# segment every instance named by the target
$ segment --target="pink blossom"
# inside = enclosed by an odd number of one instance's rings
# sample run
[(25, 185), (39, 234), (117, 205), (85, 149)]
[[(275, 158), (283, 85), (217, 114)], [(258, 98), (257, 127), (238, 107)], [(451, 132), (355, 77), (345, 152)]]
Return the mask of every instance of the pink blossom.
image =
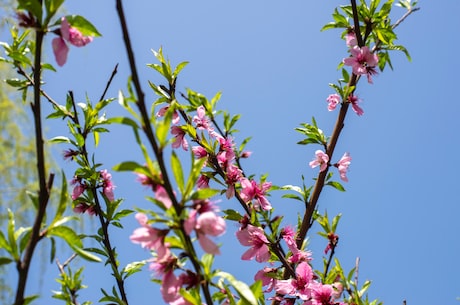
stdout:
[(324, 152), (321, 150), (317, 150), (315, 153), (316, 157), (314, 160), (309, 163), (309, 166), (312, 168), (316, 168), (314, 167), (320, 166), (320, 172), (321, 172), (327, 169), (328, 164), (329, 160), (329, 156)]
[(225, 232), (226, 228), (226, 224), (223, 218), (218, 216), (212, 211), (208, 211), (203, 213), (198, 216), (197, 221), (196, 229), (201, 233), (213, 236), (217, 236), (221, 235)]
[(270, 202), (266, 199), (265, 194), (271, 187), (271, 183), (267, 182), (262, 183), (259, 185), (253, 180), (250, 181), (246, 178), (242, 178), (240, 181), (242, 188), (241, 194), (241, 198), (246, 202), (252, 201), (253, 199), (257, 200), (254, 206), (257, 208), (260, 207), (264, 210), (269, 210), (272, 208)]
[(97, 213), (95, 208), (94, 205), (90, 205), (86, 203), (82, 202), (78, 202), (73, 209), (74, 212), (76, 213), (80, 213), (82, 214), (86, 212), (88, 214), (92, 216), (92, 215), (96, 215)]
[(330, 285), (324, 285), (320, 283), (316, 283), (312, 285), (311, 301), (311, 305), (324, 305), (335, 304), (334, 300), (332, 296), (332, 295), (334, 291), (332, 286)]
[(195, 227), (197, 234), (199, 243), (205, 252), (216, 255), (220, 253), (219, 247), (211, 240), (206, 235), (218, 236), (224, 233), (226, 229), (226, 225), (224, 219), (218, 216), (213, 212), (209, 211), (202, 214), (197, 218), (197, 222)]
[(281, 230), (281, 235), (283, 239), (286, 243), (291, 252), (294, 253), (298, 252), (299, 250), (297, 247), (295, 236), (296, 232), (289, 226), (286, 227)]
[(336, 106), (340, 103), (340, 96), (337, 94), (332, 94), (327, 97), (328, 106), (328, 110), (331, 111), (335, 110)]
[(72, 200), (76, 200), (78, 198), (83, 194), (87, 187), (86, 184), (83, 183), (81, 178), (75, 177), (71, 180), (70, 184), (75, 186), (72, 193), (72, 197), (71, 195)]
[(274, 268), (264, 267), (263, 269), (258, 271), (254, 277), (255, 282), (256, 281), (258, 280), (262, 281), (262, 286), (269, 286), (263, 291), (266, 292), (271, 292), (275, 286), (276, 282), (276, 279), (267, 275), (267, 274), (272, 273), (276, 274), (276, 269)]
[(232, 160), (235, 158), (234, 147), (234, 143), (232, 138), (228, 137), (229, 138), (219, 137), (218, 140), (220, 144), (220, 150), (225, 153), (221, 154), (224, 155), (225, 155), (225, 159), (230, 162)]
[(171, 270), (164, 274), (164, 275), (162, 279), (160, 291), (165, 302), (170, 303), (175, 301), (179, 298), (181, 298), (180, 292), (181, 282), (179, 278), (175, 276), (172, 270)]
[(148, 219), (146, 215), (142, 213), (138, 213), (134, 216), (142, 227), (135, 229), (129, 239), (134, 243), (140, 244), (143, 248), (147, 248), (153, 250), (158, 250), (164, 246), (164, 238), (167, 232), (164, 230), (159, 230), (152, 227), (148, 224)]
[(196, 124), (196, 128), (200, 129), (211, 130), (212, 130), (211, 126), (210, 125), (209, 120), (206, 115), (206, 111), (204, 107), (202, 105), (197, 108), (197, 116), (196, 114), (193, 118), (193, 122)]
[(85, 46), (93, 40), (93, 38), (88, 36), (84, 36), (77, 28), (71, 27), (69, 23), (65, 17), (62, 17), (61, 20), (60, 37), (54, 38), (52, 42), (52, 46), (56, 61), (59, 66), (63, 66), (67, 60), (67, 56), (69, 49), (65, 41), (67, 41), (73, 45), (79, 47)]
[(262, 229), (251, 225), (247, 225), (246, 228), (240, 230), (236, 232), (236, 236), (240, 243), (244, 246), (252, 246), (241, 257), (242, 260), (250, 260), (255, 257), (257, 262), (267, 262), (270, 258), (270, 253), (269, 249), (267, 245), (269, 243)]
[(296, 279), (278, 280), (276, 284), (276, 292), (283, 295), (288, 295), (300, 297), (302, 300), (306, 300), (310, 299), (311, 295), (311, 290), (310, 285), (313, 278), (313, 272), (310, 266), (307, 262), (302, 262), (297, 265), (296, 272)]
[(197, 187), (198, 189), (209, 188), (209, 184), (210, 178), (204, 175), (200, 175), (200, 176), (197, 181)]
[[(157, 117), (161, 117), (165, 116), (166, 113), (170, 106), (166, 106), (164, 107), (163, 107), (158, 111), (156, 115)], [(173, 124), (177, 124), (180, 120), (180, 118), (176, 110), (174, 110), (172, 117), (172, 122)]]
[(200, 146), (194, 146), (193, 148), (192, 146), (192, 151), (197, 159), (200, 159), (208, 156), (206, 149)]
[(179, 126), (172, 126), (171, 129), (171, 134), (173, 134), (175, 136), (174, 141), (172, 144), (173, 149), (174, 148), (178, 148), (181, 146), (186, 152), (188, 149), (188, 144), (184, 136), (185, 136), (185, 133), (183, 129)]
[(352, 159), (348, 152), (345, 152), (341, 159), (334, 165), (338, 168), (340, 176), (340, 177), (343, 181), (348, 182), (348, 179), (346, 175), (350, 164)]
[(172, 206), (172, 202), (166, 190), (163, 186), (159, 185), (158, 185), (155, 191), (155, 199), (157, 199), (159, 201), (168, 209)]
[(80, 31), (75, 28), (70, 26), (69, 22), (67, 21), (65, 17), (61, 17), (61, 34), (63, 39), (64, 39), (73, 45), (79, 47), (85, 46), (93, 40), (93, 37), (88, 36), (84, 36)]
[(151, 261), (149, 268), (151, 270), (155, 273), (156, 276), (160, 277), (171, 271), (176, 267), (177, 263), (177, 258), (173, 256), (170, 250), (169, 249), (169, 244), (165, 244), (165, 247), (163, 247), (157, 250), (157, 256), (152, 260)]
[(352, 56), (344, 59), (343, 62), (346, 65), (352, 67), (352, 70), (355, 75), (367, 75), (368, 81), (370, 83), (372, 83), (371, 75), (373, 75), (377, 73), (375, 69), (378, 63), (378, 56), (370, 52), (369, 47), (365, 46), (361, 48), (356, 46), (350, 49), (350, 51)]
[(57, 37), (52, 40), (52, 47), (55, 58), (56, 61), (59, 66), (63, 66), (66, 62), (69, 49), (67, 45), (62, 37)]
[(350, 32), (345, 35), (346, 44), (347, 46), (352, 48), (356, 46), (357, 46), (357, 40), (356, 36), (354, 32)]
[(242, 171), (235, 165), (232, 164), (227, 166), (226, 171), (226, 183), (228, 187), (227, 186), (226, 195), (227, 199), (229, 199), (233, 197), (235, 193), (235, 183), (239, 181), (241, 179), (242, 175)]
[(349, 103), (351, 103), (352, 108), (355, 113), (360, 116), (364, 114), (364, 112), (362, 108), (357, 104), (361, 102), (361, 101), (358, 97), (354, 95), (350, 95), (348, 99)]
[(184, 222), (184, 228), (187, 234), (190, 234), (194, 228), (195, 229), (199, 243), (205, 252), (216, 255), (220, 253), (219, 247), (210, 239), (209, 239), (207, 235), (214, 236), (222, 235), (226, 229), (226, 224), (223, 218), (215, 214), (218, 210), (210, 200), (201, 200), (194, 202), (194, 208), (190, 211), (189, 216)]
[(306, 251), (298, 250), (297, 252), (293, 253), (293, 255), (288, 258), (288, 262), (293, 263), (297, 263), (301, 262), (310, 261), (312, 260), (312, 255), (311, 251)]
[(109, 201), (113, 201), (114, 199), (114, 195), (113, 191), (115, 187), (115, 186), (111, 180), (112, 177), (110, 173), (109, 174), (107, 170), (101, 170), (100, 173), (102, 179), (103, 193)]
[(302, 251), (298, 249), (295, 237), (296, 232), (290, 227), (288, 226), (284, 228), (283, 228), (281, 232), (281, 236), (286, 243), (292, 254), (288, 259), (289, 262), (294, 263), (298, 263), (303, 261), (307, 261), (311, 260), (311, 252), (309, 251)]
[(340, 298), (342, 294), (344, 289), (343, 284), (339, 282), (336, 282), (332, 284), (332, 286), (334, 289), (333, 293), (332, 291), (332, 296), (334, 299), (338, 299)]

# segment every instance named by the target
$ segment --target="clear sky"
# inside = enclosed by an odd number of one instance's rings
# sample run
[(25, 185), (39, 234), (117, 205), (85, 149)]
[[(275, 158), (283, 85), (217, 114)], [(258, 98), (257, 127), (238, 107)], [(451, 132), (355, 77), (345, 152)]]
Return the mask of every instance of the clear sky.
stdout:
[[(407, 47), (414, 61), (408, 62), (402, 53), (393, 53), (392, 60), (395, 71), (387, 70), (374, 78), (374, 86), (361, 81), (357, 90), (365, 113), (361, 118), (350, 112), (336, 150), (336, 158), (348, 150), (353, 158), (345, 193), (326, 189), (320, 198), (319, 209), (333, 215), (339, 212), (343, 214), (338, 232), (340, 240), (337, 256), (346, 269), (353, 268), (356, 257), (360, 257), (360, 281), (373, 280), (369, 293), (371, 299), (378, 298), (386, 304), (401, 304), (405, 298), (408, 305), (460, 304), (455, 298), (460, 297), (459, 264), (460, 202), (458, 194), (460, 107), (457, 96), (459, 62), (454, 57), (460, 45), (460, 2), (456, 0), (420, 1), (421, 10), (413, 15), (397, 29), (399, 43)], [(301, 174), (309, 181), (318, 173), (307, 166), (316, 148), (295, 145), (302, 137), (293, 129), (314, 116), (327, 135), (331, 133), (337, 112), (327, 112), (326, 97), (333, 92), (327, 85), (341, 77), (336, 65), (348, 54), (338, 30), (320, 32), (321, 27), (332, 19), (333, 8), (348, 1), (284, 1), (262, 0), (142, 1), (125, 1), (129, 26), (147, 98), (153, 101), (154, 95), (148, 90), (147, 79), (158, 81), (157, 75), (144, 64), (156, 61), (149, 49), (162, 48), (171, 62), (190, 61), (178, 83), (179, 90), (189, 87), (210, 97), (218, 91), (224, 92), (219, 107), (242, 115), (236, 140), (253, 137), (247, 148), (254, 153), (244, 164), (247, 172), (258, 175), (269, 173), (269, 180), (278, 185), (301, 184)], [(118, 89), (124, 90), (129, 73), (114, 1), (81, 1), (67, 1), (66, 8), (69, 13), (82, 15), (94, 23), (103, 35), (85, 48), (71, 48), (67, 64), (56, 73), (47, 72), (45, 89), (57, 100), (64, 101), (66, 90), (73, 90), (78, 99), (98, 99), (115, 64), (121, 65), (109, 95), (116, 97)], [(139, 152), (130, 139), (131, 131), (117, 126), (113, 133), (102, 136), (102, 145), (96, 156), (108, 168), (124, 160), (141, 160)], [(239, 258), (244, 250), (233, 241), (235, 227), (230, 226), (228, 234), (218, 240), (224, 243), (217, 267), (230, 271), (243, 280), (250, 280), (261, 265), (255, 262), (241, 262)], [(132, 305), (163, 304), (157, 284), (149, 282), (150, 273), (146, 267), (143, 272), (132, 276), (126, 284)], [(149, 206), (142, 198), (150, 193), (135, 183), (133, 174), (114, 174), (117, 196), (126, 198), (125, 205), (130, 208)], [(150, 253), (130, 244), (128, 237), (137, 225), (130, 219), (124, 231), (115, 231), (122, 263), (147, 259)], [(113, 282), (94, 264), (87, 264), (85, 282), (89, 286), (80, 301), (91, 300), (97, 305), (100, 284), (110, 291)], [(30, 292), (47, 292), (60, 287), (53, 281), (58, 269), (52, 265), (45, 268), (37, 266), (34, 271), (45, 276)], [(275, 198), (272, 203), (278, 213), (294, 218), (301, 209), (295, 201)], [(312, 234), (311, 244), (316, 266), (320, 266), (324, 241)], [(64, 127), (59, 120), (49, 125), (49, 137), (61, 134)], [(108, 117), (122, 115), (123, 110), (115, 104)], [(46, 297), (36, 304), (61, 304)], [(51, 38), (47, 40), (49, 61), (54, 63), (50, 49)], [(394, 19), (404, 13), (403, 9), (394, 8)], [(234, 206), (236, 202), (222, 202), (222, 209)]]

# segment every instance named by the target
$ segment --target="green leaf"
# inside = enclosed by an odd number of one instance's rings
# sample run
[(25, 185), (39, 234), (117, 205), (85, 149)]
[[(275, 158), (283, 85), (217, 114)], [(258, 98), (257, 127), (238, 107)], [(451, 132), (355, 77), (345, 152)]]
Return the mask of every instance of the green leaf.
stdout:
[(137, 122), (129, 118), (125, 117), (113, 117), (107, 120), (108, 125), (109, 124), (114, 123), (122, 124), (133, 127), (133, 128), (138, 129), (139, 129)]
[(80, 238), (76, 233), (74, 230), (69, 227), (61, 225), (62, 226), (56, 226), (52, 228), (49, 229), (45, 234), (50, 235), (58, 237), (64, 240), (72, 249), (77, 248), (82, 248), (83, 246), (82, 242)]
[(50, 20), (55, 14), (62, 4), (63, 4), (64, 0), (45, 0), (45, 5), (47, 12), (47, 20)]
[(77, 29), (85, 36), (89, 36), (98, 37), (102, 36), (93, 24), (83, 17), (79, 15), (68, 15), (65, 17), (71, 26)]
[(51, 143), (71, 143), (70, 139), (67, 137), (62, 136), (59, 136), (52, 138), (48, 140)]
[(174, 151), (172, 151), (171, 162), (171, 166), (177, 185), (180, 192), (182, 195), (184, 192), (184, 179), (183, 172), (180, 160), (179, 159)]
[(178, 64), (175, 69), (172, 75), (173, 75), (173, 78), (177, 78), (178, 75), (181, 71), (189, 62), (182, 62)]
[(201, 199), (208, 199), (221, 192), (219, 190), (208, 188), (202, 188), (204, 189), (200, 189), (192, 193), (191, 198), (192, 200)]
[(50, 227), (60, 219), (65, 211), (68, 203), (69, 194), (68, 193), (68, 187), (66, 177), (64, 171), (61, 171), (62, 179), (61, 185), (62, 183), (61, 189), (59, 202), (57, 208), (56, 213), (53, 220), (50, 225)]
[(14, 261), (10, 258), (4, 257), (0, 257), (0, 266), (9, 264), (10, 263)]
[(256, 298), (251, 290), (248, 285), (241, 281), (235, 279), (231, 274), (224, 272), (221, 271), (216, 274), (217, 277), (220, 277), (226, 279), (230, 284), (237, 292), (243, 302), (243, 304), (254, 305), (258, 305), (257, 299)]
[(331, 186), (334, 188), (340, 191), (344, 192), (345, 190), (345, 189), (339, 182), (333, 181), (331, 181), (325, 184)]
[(11, 246), (9, 244), (2, 231), (0, 231), (0, 249), (3, 249), (10, 253), (11, 253)]
[(125, 161), (114, 166), (112, 169), (116, 171), (134, 171), (132, 172), (140, 171), (144, 171), (145, 169), (145, 167), (141, 165), (134, 161)]
[(239, 212), (232, 209), (226, 209), (228, 210), (223, 210), (223, 213), (227, 215), (223, 218), (228, 219), (234, 221), (238, 221), (242, 219), (243, 217)]
[(204, 271), (204, 275), (205, 275), (208, 280), (210, 275), (211, 275), (213, 262), (214, 262), (214, 255), (213, 255), (206, 253), (202, 256), (201, 261), (201, 263), (203, 267)]
[(132, 262), (125, 266), (122, 271), (124, 278), (125, 279), (131, 275), (140, 271), (141, 271), (142, 267), (148, 262), (145, 260), (144, 261)]
[(101, 259), (98, 257), (85, 250), (81, 248), (72, 248), (79, 256), (88, 261), (95, 262), (101, 262)]
[(8, 211), (8, 230), (7, 228), (8, 236), (8, 241), (10, 248), (10, 254), (13, 256), (14, 260), (19, 260), (19, 254), (17, 244), (17, 242), (15, 238), (15, 223), (14, 214), (9, 208)]

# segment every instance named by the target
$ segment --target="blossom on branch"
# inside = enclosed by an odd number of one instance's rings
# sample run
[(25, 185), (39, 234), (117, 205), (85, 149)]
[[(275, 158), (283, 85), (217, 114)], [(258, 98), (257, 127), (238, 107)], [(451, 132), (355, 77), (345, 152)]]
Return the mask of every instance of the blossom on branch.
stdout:
[(164, 239), (166, 235), (168, 230), (161, 230), (151, 227), (148, 223), (148, 219), (146, 215), (142, 213), (138, 213), (134, 216), (141, 226), (140, 228), (135, 229), (131, 236), (130, 235), (130, 240), (134, 243), (140, 244), (143, 248), (147, 248), (151, 250), (155, 250), (159, 252), (163, 252), (161, 250), (159, 251), (158, 250), (166, 246), (164, 244)]
[(87, 185), (83, 183), (82, 179), (75, 176), (71, 181), (70, 184), (75, 186), (74, 187), (74, 188), (71, 196), (72, 200), (76, 200), (78, 198), (84, 193), (87, 188)]
[(84, 36), (77, 28), (71, 27), (69, 23), (65, 17), (61, 17), (60, 37), (53, 38), (52, 42), (52, 46), (55, 58), (59, 66), (63, 66), (66, 62), (69, 49), (66, 43), (66, 41), (75, 46), (80, 47), (85, 46), (93, 40), (93, 37), (88, 36)]
[(267, 262), (270, 258), (270, 252), (267, 244), (269, 243), (264, 233), (263, 229), (248, 224), (244, 229), (242, 228), (238, 231), (236, 233), (237, 238), (243, 246), (252, 246), (241, 257), (242, 260), (250, 260), (254, 257), (257, 262)]
[[(156, 114), (156, 117), (161, 117), (165, 116), (165, 115), (168, 110), (170, 106), (164, 106), (166, 107), (162, 107)], [(174, 110), (172, 117), (172, 122), (173, 124), (177, 124), (180, 120), (180, 119), (179, 115), (176, 110)]]
[(267, 182), (264, 182), (259, 185), (253, 180), (250, 181), (246, 178), (242, 178), (240, 181), (242, 188), (241, 197), (246, 203), (255, 199), (256, 203), (254, 204), (255, 208), (261, 207), (264, 210), (269, 210), (272, 208), (270, 202), (266, 199), (265, 194), (271, 187), (271, 183)]
[(300, 298), (305, 301), (310, 300), (312, 292), (311, 289), (311, 284), (313, 277), (313, 272), (310, 266), (307, 262), (303, 262), (298, 264), (296, 270), (296, 278), (292, 279), (284, 280), (278, 280), (276, 284), (276, 292), (282, 295), (296, 296)]
[(317, 150), (315, 153), (316, 158), (309, 163), (309, 166), (312, 168), (316, 168), (314, 167), (320, 166), (320, 172), (321, 172), (327, 169), (328, 164), (329, 160), (329, 156), (324, 152), (321, 150)]
[(354, 95), (350, 95), (348, 98), (348, 101), (351, 105), (353, 110), (356, 114), (360, 116), (364, 114), (364, 112), (362, 108), (357, 104), (361, 102), (361, 101), (358, 97)]
[(103, 193), (109, 201), (114, 201), (114, 195), (113, 191), (115, 187), (115, 186), (111, 180), (112, 176), (107, 170), (101, 170), (100, 173), (102, 180)]
[(343, 181), (348, 182), (348, 179), (346, 175), (350, 164), (352, 159), (348, 152), (345, 152), (341, 159), (333, 166), (336, 166), (337, 167), (339, 171), (340, 177)]
[(345, 35), (346, 44), (347, 46), (351, 48), (352, 48), (358, 45), (356, 36), (354, 32), (350, 32)]
[(368, 81), (370, 83), (372, 83), (372, 79), (371, 76), (377, 74), (376, 67), (378, 63), (378, 56), (372, 53), (366, 45), (361, 48), (357, 46), (353, 46), (350, 50), (352, 56), (347, 58), (343, 59), (343, 63), (348, 66), (352, 66), (352, 70), (355, 75), (367, 75)]
[(216, 214), (218, 210), (212, 202), (208, 200), (196, 200), (193, 207), (188, 217), (184, 222), (184, 228), (187, 234), (191, 234), (192, 230), (195, 230), (199, 243), (205, 252), (216, 255), (220, 253), (219, 247), (207, 236), (219, 236), (226, 232), (226, 224), (224, 219)]
[(173, 149), (174, 148), (178, 148), (182, 146), (182, 148), (186, 151), (188, 151), (188, 143), (185, 138), (185, 133), (183, 129), (179, 126), (172, 126), (171, 129), (171, 134), (175, 135), (174, 136), (174, 140), (172, 144)]
[(330, 95), (329, 95), (327, 99), (326, 99), (328, 103), (328, 110), (331, 111), (335, 110), (336, 106), (339, 104), (340, 104), (340, 96), (337, 94), (332, 94)]
[(196, 128), (203, 130), (204, 129), (205, 130), (212, 131), (213, 130), (210, 124), (209, 119), (206, 115), (206, 111), (204, 107), (205, 106), (199, 106), (197, 109), (197, 116), (196, 114), (193, 118), (193, 122), (196, 124)]

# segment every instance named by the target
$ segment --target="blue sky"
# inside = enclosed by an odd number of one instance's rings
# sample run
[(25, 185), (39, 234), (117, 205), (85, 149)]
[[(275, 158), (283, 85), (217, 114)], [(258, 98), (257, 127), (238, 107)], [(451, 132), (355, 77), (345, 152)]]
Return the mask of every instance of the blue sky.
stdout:
[[(392, 55), (394, 71), (387, 70), (374, 78), (374, 86), (361, 81), (357, 90), (365, 113), (361, 118), (350, 112), (336, 150), (336, 159), (348, 150), (353, 158), (345, 194), (327, 188), (320, 198), (319, 209), (332, 215), (343, 213), (338, 232), (340, 240), (337, 256), (346, 269), (353, 268), (356, 257), (360, 257), (360, 283), (369, 278), (373, 283), (368, 294), (388, 304), (401, 304), (405, 298), (408, 305), (457, 304), (460, 294), (459, 236), (458, 162), (456, 158), (459, 154), (460, 107), (456, 97), (458, 84), (455, 74), (459, 67), (454, 55), (459, 46), (460, 2), (454, 0), (420, 1), (421, 10), (412, 16), (397, 29), (399, 42), (408, 48), (413, 60), (409, 63), (401, 52)], [(334, 7), (347, 1), (209, 1), (144, 1), (126, 1), (127, 16), (147, 99), (153, 100), (154, 96), (148, 89), (147, 80), (159, 81), (157, 75), (144, 65), (155, 61), (150, 49), (162, 48), (172, 63), (190, 61), (178, 83), (179, 90), (189, 87), (210, 97), (218, 91), (223, 93), (220, 107), (234, 113), (242, 113), (237, 141), (253, 136), (247, 148), (254, 153), (244, 164), (246, 171), (258, 175), (269, 173), (269, 180), (278, 185), (301, 184), (301, 174), (309, 181), (318, 173), (307, 166), (317, 148), (295, 145), (302, 137), (293, 129), (314, 116), (327, 135), (332, 131), (337, 112), (328, 112), (325, 99), (332, 91), (327, 84), (341, 77), (336, 65), (348, 54), (338, 31), (320, 32), (321, 27), (329, 21)], [(67, 1), (66, 6), (69, 13), (83, 15), (94, 23), (103, 35), (85, 48), (71, 48), (67, 64), (56, 73), (47, 73), (45, 89), (57, 100), (64, 101), (66, 90), (73, 90), (78, 100), (98, 98), (115, 64), (120, 63), (118, 74), (108, 95), (116, 97), (119, 89), (124, 90), (129, 73), (116, 14), (114, 1), (85, 1)], [(141, 159), (126, 128), (116, 127), (112, 133), (104, 136), (97, 156), (109, 168), (124, 160)], [(238, 259), (244, 250), (233, 241), (235, 228), (230, 225), (229, 233), (218, 240), (224, 243), (218, 267), (224, 270), (237, 270), (235, 276), (249, 281), (261, 266), (255, 262), (242, 262)], [(149, 282), (150, 272), (146, 269), (127, 280), (130, 303), (138, 305), (161, 303), (157, 285)], [(117, 196), (125, 198), (126, 207), (148, 207), (143, 198), (149, 192), (135, 184), (133, 174), (114, 174)], [(115, 232), (122, 263), (146, 259), (150, 254), (127, 240), (137, 224), (131, 219), (125, 224), (126, 230)], [(80, 299), (98, 302), (100, 285), (111, 288), (111, 279), (102, 275), (101, 265), (88, 264), (85, 282), (89, 286)], [(35, 271), (46, 275), (39, 286), (30, 285), (30, 293), (41, 292), (45, 294), (59, 286), (53, 281), (58, 270), (52, 265), (44, 268), (37, 264)], [(274, 197), (272, 203), (277, 212), (294, 218), (301, 209), (296, 202)], [(313, 233), (310, 244), (318, 267), (325, 242)], [(56, 120), (48, 126), (48, 137), (61, 134), (64, 126)], [(117, 116), (125, 113), (115, 103), (108, 116)], [(36, 304), (60, 304), (55, 300), (43, 299)], [(222, 202), (222, 208), (232, 207), (236, 202)], [(395, 18), (403, 13), (403, 9), (394, 8)], [(47, 39), (49, 61), (54, 63), (50, 49)]]

